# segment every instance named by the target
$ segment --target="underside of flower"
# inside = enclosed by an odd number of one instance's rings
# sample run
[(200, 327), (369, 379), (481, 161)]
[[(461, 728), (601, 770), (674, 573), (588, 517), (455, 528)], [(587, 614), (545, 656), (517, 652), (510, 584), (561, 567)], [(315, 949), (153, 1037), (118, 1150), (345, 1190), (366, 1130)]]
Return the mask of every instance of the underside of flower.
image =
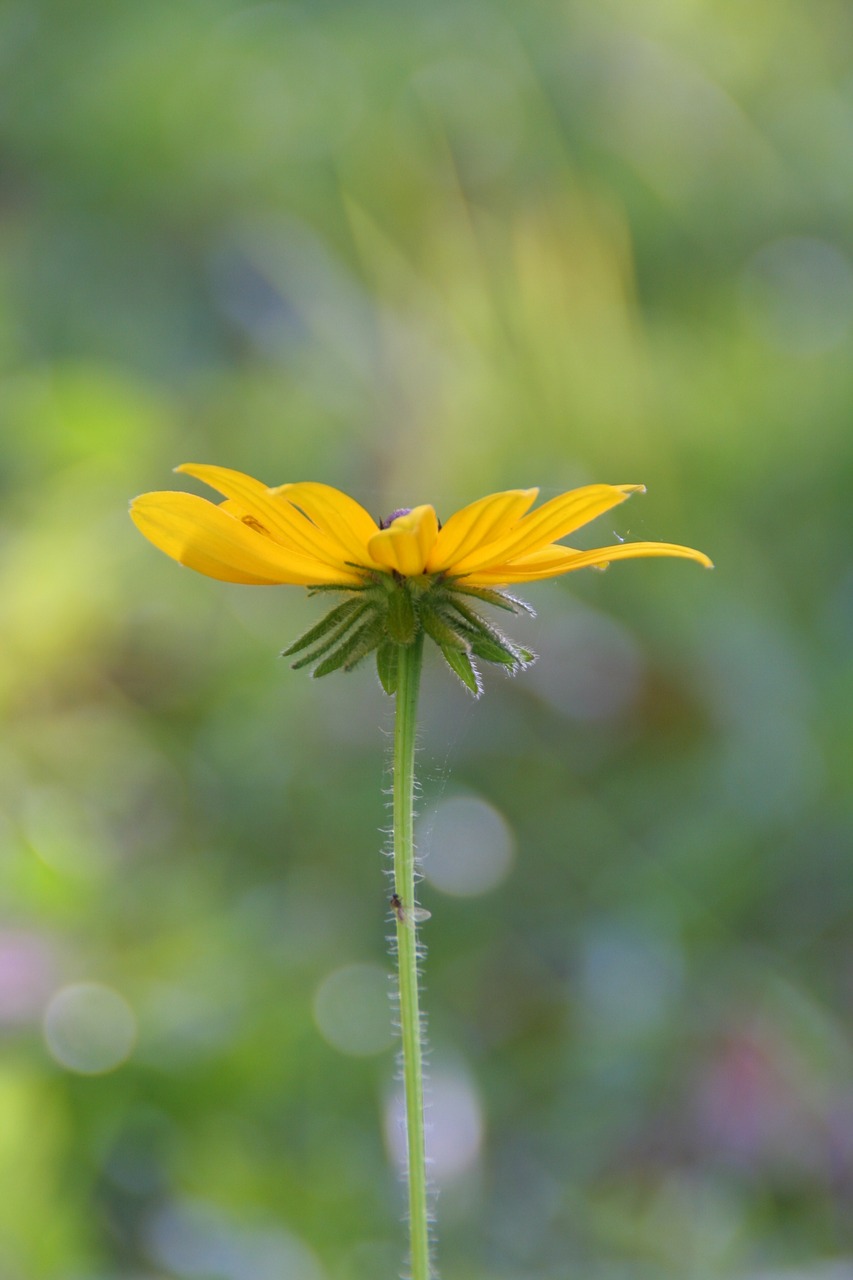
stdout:
[(432, 504), (398, 508), (379, 524), (355, 499), (325, 484), (302, 482), (270, 487), (245, 474), (218, 466), (185, 464), (176, 469), (218, 490), (224, 500), (216, 504), (192, 493), (165, 491), (142, 494), (131, 503), (131, 516), (143, 534), (166, 554), (204, 575), (233, 583), (261, 586), (300, 585), (313, 593), (331, 591), (343, 597), (330, 613), (285, 652), (300, 655), (294, 666), (311, 667), (315, 676), (352, 668), (375, 652), (380, 678), (388, 693), (396, 691), (399, 654), (426, 636), (437, 644), (450, 667), (475, 696), (481, 689), (475, 658), (513, 673), (533, 661), (533, 654), (508, 640), (479, 610), (483, 604), (514, 613), (529, 609), (505, 591), (513, 584), (543, 580), (585, 568), (606, 568), (611, 561), (660, 556), (688, 559), (710, 567), (708, 556), (687, 546), (659, 542), (625, 542), (581, 552), (560, 540), (644, 489), (640, 484), (591, 484), (560, 494), (534, 509), (538, 489), (514, 489), (488, 495), (453, 513), (442, 526)]
[(396, 693), (400, 647), (412, 646), (421, 634), (436, 643), (448, 665), (475, 697), (483, 689), (477, 661), (493, 664), (512, 674), (534, 662), (535, 654), (513, 643), (479, 613), (481, 604), (491, 605), (508, 612), (534, 614), (530, 606), (505, 592), (487, 588), (472, 587), (441, 574), (410, 579), (399, 574), (368, 573), (362, 586), (346, 588), (316, 586), (309, 594), (336, 590), (346, 597), (284, 651), (283, 656), (299, 655), (292, 668), (311, 668), (313, 676), (322, 677), (338, 670), (350, 671), (374, 653), (380, 682), (388, 695)]

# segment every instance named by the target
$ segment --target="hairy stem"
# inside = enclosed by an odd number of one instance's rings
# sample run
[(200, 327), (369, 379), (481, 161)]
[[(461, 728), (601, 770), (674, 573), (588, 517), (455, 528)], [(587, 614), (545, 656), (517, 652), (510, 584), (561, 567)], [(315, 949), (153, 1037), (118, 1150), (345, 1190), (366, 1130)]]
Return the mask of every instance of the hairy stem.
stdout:
[(423, 646), (422, 632), (411, 645), (400, 645), (395, 720), (393, 789), (394, 870), (400, 1017), (406, 1118), (411, 1271), (412, 1280), (430, 1280), (430, 1268), (424, 1133), (423, 1066), (422, 1030), (419, 1003), (413, 819), (415, 732)]

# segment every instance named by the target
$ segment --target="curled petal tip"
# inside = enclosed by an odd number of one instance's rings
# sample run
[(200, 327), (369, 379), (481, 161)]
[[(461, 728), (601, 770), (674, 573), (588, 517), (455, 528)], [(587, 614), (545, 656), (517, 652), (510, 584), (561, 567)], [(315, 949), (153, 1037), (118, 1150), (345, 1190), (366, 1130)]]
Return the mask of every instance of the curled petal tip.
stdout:
[(705, 553), (693, 548), (683, 548), (683, 558), (690, 559), (704, 568), (713, 570), (715, 566), (713, 562)]

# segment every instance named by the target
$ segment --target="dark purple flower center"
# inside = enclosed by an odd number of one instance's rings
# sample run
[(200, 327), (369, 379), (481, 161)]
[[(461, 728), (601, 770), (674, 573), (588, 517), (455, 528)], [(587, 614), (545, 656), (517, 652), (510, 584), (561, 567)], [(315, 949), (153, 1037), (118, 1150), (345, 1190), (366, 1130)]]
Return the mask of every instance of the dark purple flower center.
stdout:
[(379, 522), (379, 528), (383, 530), (387, 529), (396, 519), (409, 513), (413, 508), (400, 508), (391, 513), (389, 516)]
[[(399, 508), (383, 519), (379, 523), (379, 530), (387, 530), (395, 520), (410, 513), (413, 508)], [(442, 528), (442, 522), (438, 518), (437, 523), (439, 530)]]

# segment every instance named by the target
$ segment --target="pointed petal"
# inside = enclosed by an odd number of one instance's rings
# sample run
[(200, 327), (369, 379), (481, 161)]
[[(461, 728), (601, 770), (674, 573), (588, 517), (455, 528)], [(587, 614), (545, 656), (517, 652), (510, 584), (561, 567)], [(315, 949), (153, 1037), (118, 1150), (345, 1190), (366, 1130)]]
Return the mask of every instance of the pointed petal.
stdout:
[(300, 509), (322, 531), (334, 542), (346, 561), (370, 566), (370, 558), (367, 548), (370, 538), (378, 532), (378, 524), (360, 504), (343, 492), (331, 486), (315, 482), (299, 482), (270, 489), (270, 494), (279, 495)]
[(369, 540), (368, 549), (373, 560), (384, 568), (395, 571), (405, 576), (416, 576), (423, 573), (429, 556), (435, 544), (438, 534), (437, 518), (434, 509), (428, 505), (422, 505), (411, 509), (406, 515), (400, 516), (385, 530), (379, 531)]
[(175, 470), (194, 477), (216, 489), (227, 498), (232, 500), (259, 523), (276, 542), (300, 554), (332, 566), (344, 568), (344, 558), (337, 544), (288, 502), (278, 497), (259, 481), (240, 472), (217, 466), (198, 464), (183, 464)]
[(475, 572), (463, 581), (475, 585), (492, 586), (548, 578), (586, 567), (602, 567), (612, 561), (635, 558), (662, 557), (685, 558), (699, 563), (708, 568), (713, 568), (713, 563), (707, 556), (697, 550), (682, 545), (654, 542), (619, 543), (613, 546), (582, 552), (560, 547), (551, 547), (517, 559), (502, 566), (489, 566), (487, 571)]
[(180, 563), (208, 576), (226, 581), (262, 585), (283, 584), (310, 585), (333, 582), (348, 583), (361, 581), (352, 570), (338, 569), (290, 551), (226, 512), (219, 506), (193, 494), (166, 491), (143, 494), (132, 502), (130, 514), (139, 529), (154, 545)]
[(440, 530), (436, 544), (429, 558), (428, 572), (437, 572), (451, 568), (455, 562), (508, 533), (530, 507), (538, 495), (538, 488), (524, 490), (511, 490), (487, 496), (455, 512)]
[(463, 574), (478, 570), (491, 571), (491, 565), (502, 565), (524, 554), (538, 550), (567, 535), (622, 502), (634, 492), (644, 490), (642, 485), (623, 485), (617, 486), (597, 484), (583, 487), (558, 496), (519, 521), (518, 525), (506, 535), (492, 543), (479, 548), (453, 565), (453, 572)]

